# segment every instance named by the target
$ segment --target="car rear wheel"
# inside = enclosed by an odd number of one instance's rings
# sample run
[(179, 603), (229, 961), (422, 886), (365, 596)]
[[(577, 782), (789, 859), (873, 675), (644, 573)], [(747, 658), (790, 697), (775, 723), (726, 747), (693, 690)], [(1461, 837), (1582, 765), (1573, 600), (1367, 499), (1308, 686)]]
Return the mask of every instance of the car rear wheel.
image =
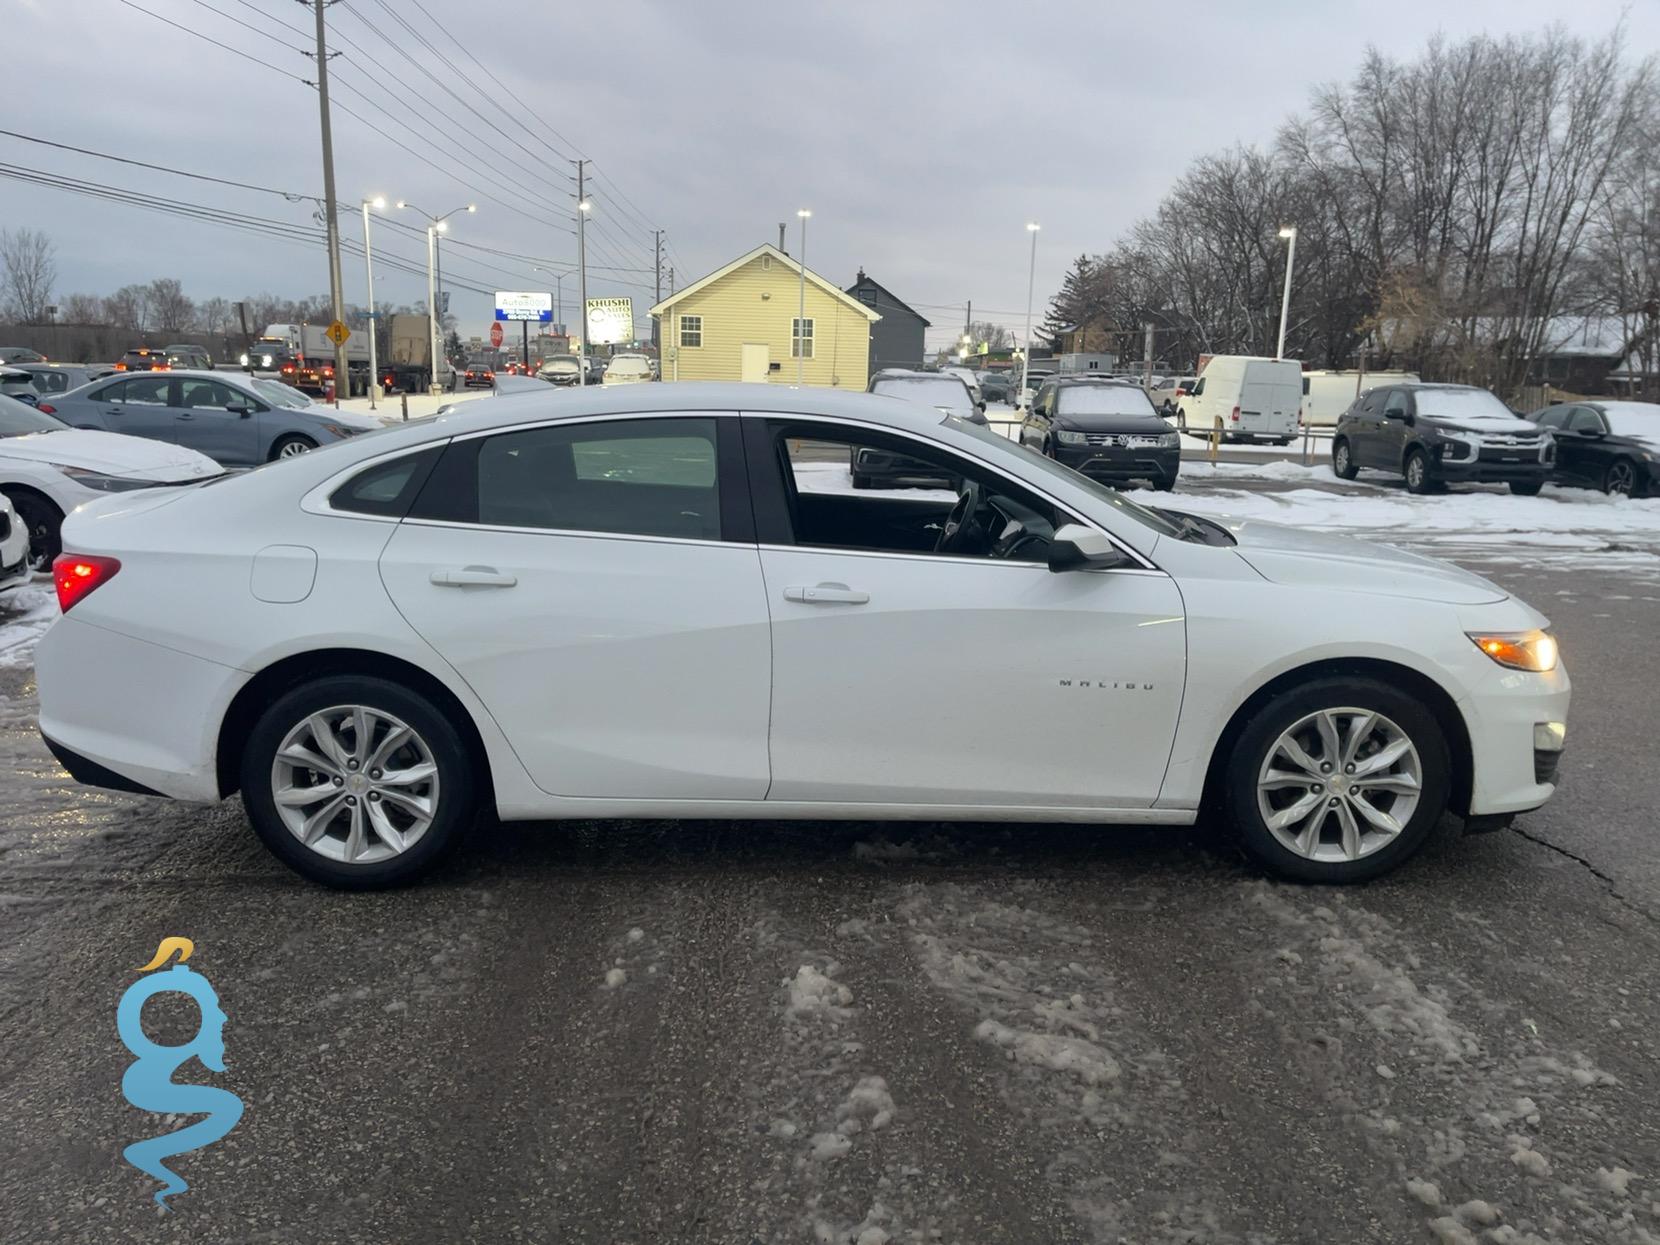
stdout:
[(326, 885), (348, 889), (372, 889), (406, 882), (423, 872), (456, 843), (475, 816), (475, 773), (466, 745), (446, 715), (421, 696), (396, 683), (374, 677), (329, 676), (297, 688), (278, 698), (255, 723), (241, 758), (241, 791), (253, 828), (271, 852), (303, 876)]
[(1349, 442), (1345, 439), (1338, 439), (1333, 445), (1333, 470), (1338, 477), (1347, 480), (1352, 480), (1357, 477), (1358, 469), (1353, 461), (1351, 448)]
[(61, 526), (64, 516), (57, 506), (49, 500), (36, 494), (14, 489), (9, 492), (15, 512), (29, 533), (29, 564), (36, 571), (51, 569), (53, 561), (61, 551)]
[(1450, 757), (1445, 735), (1435, 717), (1415, 697), (1370, 678), (1325, 678), (1285, 692), (1258, 711), (1246, 725), (1228, 763), (1226, 799), (1246, 850), (1268, 869), (1284, 877), (1311, 882), (1340, 883), (1365, 881), (1395, 868), (1420, 848), (1446, 807), (1450, 785)]
[(1632, 463), (1624, 459), (1620, 459), (1611, 464), (1604, 476), (1603, 491), (1611, 495), (1634, 495), (1636, 491), (1636, 472)]
[(1403, 471), (1408, 491), (1415, 494), (1424, 494), (1431, 491), (1432, 485), (1429, 476), (1429, 465), (1427, 455), (1420, 449), (1413, 449), (1407, 456)]
[(280, 438), (274, 443), (270, 455), (271, 460), (296, 456), (316, 448), (316, 443), (303, 436), (297, 435), (289, 435)]

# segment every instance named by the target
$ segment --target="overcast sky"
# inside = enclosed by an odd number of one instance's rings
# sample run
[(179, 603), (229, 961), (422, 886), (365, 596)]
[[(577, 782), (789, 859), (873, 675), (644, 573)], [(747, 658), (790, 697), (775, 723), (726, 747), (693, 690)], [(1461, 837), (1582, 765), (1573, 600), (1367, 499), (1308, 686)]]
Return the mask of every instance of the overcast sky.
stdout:
[[(452, 220), (455, 240), (575, 266), (573, 168), (562, 155), (594, 159), (589, 296), (632, 295), (642, 324), (652, 300), (650, 228), (662, 227), (680, 286), (776, 235), (781, 220), (798, 248), (797, 208), (809, 207), (808, 266), (845, 287), (860, 267), (931, 318), (942, 340), (972, 298), (976, 315), (1021, 330), (1027, 300), (1028, 220), (1039, 221), (1036, 316), (1075, 255), (1102, 250), (1157, 201), (1191, 158), (1238, 142), (1265, 143), (1318, 83), (1350, 77), (1368, 45), (1410, 56), (1432, 35), (1537, 31), (1553, 20), (1598, 38), (1624, 17), (1628, 45), (1639, 53), (1660, 46), (1660, 5), (1609, 0), (1424, 0), (1162, 4), (863, 0), (787, 4), (730, 0), (589, 6), (442, 0), (344, 0), (330, 8), (337, 198), (346, 203), (380, 193), (440, 213), (473, 200), (479, 211)], [(115, 0), (10, 0), (6, 81), (5, 128), (62, 143), (304, 195), (322, 194), (319, 127), (313, 62), (293, 49), (313, 46), (311, 6), (291, 0), (131, 0), (134, 4), (249, 55), (239, 56)], [(328, 289), (324, 248), (190, 221), (8, 179), (0, 181), (0, 224), (45, 229), (58, 244), (59, 292), (107, 293), (126, 283), (176, 275), (195, 299), (269, 291), (295, 297)], [(123, 165), (0, 136), (3, 163), (305, 226), (316, 205)], [(425, 298), (424, 239), (376, 224), (377, 298), (398, 303)], [(552, 288), (527, 261), (447, 247), (443, 271), (484, 290)], [(452, 290), (464, 336), (484, 332), (491, 315), (490, 294)], [(365, 301), (362, 259), (345, 257), (346, 299)], [(575, 276), (562, 281), (567, 320), (574, 317)], [(347, 238), (362, 236), (356, 212), (342, 220)], [(420, 273), (393, 270), (394, 253)]]

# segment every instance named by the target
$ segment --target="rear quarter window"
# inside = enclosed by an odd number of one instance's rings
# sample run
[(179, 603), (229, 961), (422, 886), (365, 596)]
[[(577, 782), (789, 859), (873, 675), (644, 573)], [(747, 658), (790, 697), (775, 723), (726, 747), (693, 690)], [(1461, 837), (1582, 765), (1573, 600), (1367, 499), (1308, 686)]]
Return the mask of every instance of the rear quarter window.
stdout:
[(336, 489), (328, 498), (331, 509), (344, 512), (400, 519), (407, 514), (442, 452), (442, 444), (367, 467)]

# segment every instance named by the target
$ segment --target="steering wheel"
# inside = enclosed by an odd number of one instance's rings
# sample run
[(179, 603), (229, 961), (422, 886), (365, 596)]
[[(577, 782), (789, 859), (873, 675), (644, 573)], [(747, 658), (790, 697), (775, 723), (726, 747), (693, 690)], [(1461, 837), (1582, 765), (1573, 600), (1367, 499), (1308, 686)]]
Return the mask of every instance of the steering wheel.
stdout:
[(971, 521), (980, 508), (983, 488), (975, 481), (965, 479), (961, 493), (949, 514), (936, 542), (934, 553), (957, 553), (964, 544), (971, 527)]

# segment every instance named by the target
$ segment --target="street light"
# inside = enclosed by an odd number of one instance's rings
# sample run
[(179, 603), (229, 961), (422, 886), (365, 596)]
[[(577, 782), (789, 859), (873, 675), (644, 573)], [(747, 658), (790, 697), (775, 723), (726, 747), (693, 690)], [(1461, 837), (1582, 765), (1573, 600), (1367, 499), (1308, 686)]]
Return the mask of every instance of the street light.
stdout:
[(427, 218), (428, 266), (428, 295), (430, 342), (431, 387), (435, 392), (439, 388), (440, 332), (440, 314), (437, 295), (441, 289), (441, 273), (437, 240), (438, 233), (447, 232), (447, 218), (463, 211), (471, 213), (476, 211), (476, 205), (468, 204), (436, 217), (408, 201), (401, 200), (395, 205), (400, 209), (408, 208)]
[(1032, 343), (1031, 334), (1031, 324), (1033, 295), (1035, 283), (1035, 254), (1037, 235), (1041, 228), (1039, 224), (1029, 221), (1026, 227), (1031, 235), (1031, 256), (1029, 268), (1028, 303), (1026, 311), (1025, 332), (1025, 350), (1022, 363), (1022, 380), (1019, 401), (1024, 401), (1029, 381), (1029, 368)]
[(552, 270), (533, 265), (532, 270), (554, 277), (556, 285), (556, 300), (555, 319), (557, 323), (563, 324), (562, 303), (562, 282), (564, 275), (571, 275), (567, 273), (559, 273)]
[(801, 226), (799, 277), (799, 305), (794, 344), (797, 361), (797, 388), (804, 386), (805, 333), (805, 266), (807, 222), (813, 213), (808, 209), (800, 209), (797, 213)]
[(1276, 358), (1283, 358), (1287, 328), (1288, 313), (1297, 230), (1296, 226), (1287, 226), (1279, 229), (1277, 237), (1287, 240), (1288, 244), (1286, 272), (1282, 297), (1282, 305)]
[(588, 374), (587, 307), (585, 249), (585, 222), (592, 209), (592, 202), (584, 195), (577, 202), (579, 301), (579, 386), (586, 386)]
[(384, 197), (377, 196), (373, 199), (364, 199), (361, 203), (362, 214), (369, 318), (370, 378), (369, 392), (371, 410), (375, 410), (380, 388), (377, 355), (377, 333), (370, 236), (370, 209), (384, 211), (386, 204)]

